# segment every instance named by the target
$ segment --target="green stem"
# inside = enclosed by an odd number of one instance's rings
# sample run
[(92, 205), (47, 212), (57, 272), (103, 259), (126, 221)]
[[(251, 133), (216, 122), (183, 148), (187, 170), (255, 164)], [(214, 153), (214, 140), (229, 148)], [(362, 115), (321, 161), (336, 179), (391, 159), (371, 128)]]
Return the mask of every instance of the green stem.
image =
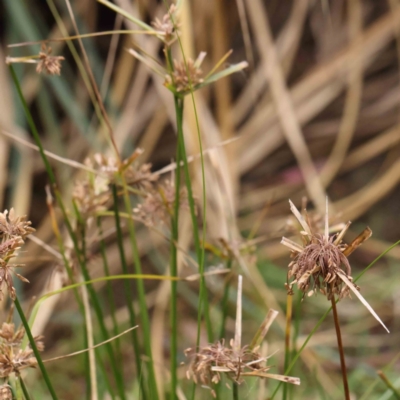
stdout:
[[(91, 279), (86, 263), (86, 254), (82, 253), (79, 247), (78, 242), (67, 215), (59, 192), (56, 189), (55, 194), (62, 210), (65, 222), (71, 238), (73, 242), (74, 248), (81, 271), (85, 281), (90, 281)], [(87, 289), (96, 314), (103, 340), (109, 340), (109, 335), (104, 322), (104, 315), (97, 295), (91, 283), (87, 285)], [(111, 368), (114, 374), (119, 394), (121, 399), (125, 400), (124, 383), (121, 372), (118, 368), (111, 342), (106, 342), (105, 346), (110, 360)], [(78, 216), (78, 221), (81, 220), (78, 209), (76, 209)], [(81, 226), (84, 238), (84, 228)]]
[[(218, 339), (223, 339), (225, 335), (226, 324), (226, 320), (228, 313), (228, 300), (229, 296), (230, 280), (230, 276), (228, 273), (224, 287), (224, 291), (223, 296), (221, 303), (222, 314), (220, 331)], [(227, 260), (227, 269), (231, 269), (232, 265), (232, 259)]]
[(24, 97), (16, 74), (13, 66), (9, 63), (9, 68), (15, 85), (17, 90), (18, 95), (22, 103), (26, 118), (33, 135), (36, 143), (39, 149), (39, 152), (44, 163), (45, 168), (51, 183), (54, 187), (56, 184), (56, 179), (49, 162), (44, 152), (43, 146), (42, 146), (39, 134), (36, 128), (34, 121)]
[(400, 400), (400, 394), (399, 392), (390, 381), (387, 377), (385, 373), (382, 371), (377, 371), (378, 375), (384, 383), (388, 388), (390, 390), (391, 390), (394, 396), (397, 400)]
[[(107, 281), (106, 285), (107, 287), (107, 291), (108, 303), (110, 308), (110, 312), (113, 323), (113, 330), (114, 336), (118, 336), (119, 330), (118, 323), (116, 317), (116, 309), (115, 300), (112, 288), (111, 282)], [(103, 263), (103, 267), (105, 276), (109, 277), (110, 275), (107, 257), (105, 244), (104, 240), (102, 236), (103, 234), (101, 218), (97, 216), (97, 223), (98, 231), (100, 238), (99, 245), (100, 243), (100, 250), (102, 258)], [(117, 349), (119, 356), (121, 355), (120, 337), (115, 340)]]
[[(171, 219), (171, 233), (172, 237), (171, 244), (171, 265), (170, 263), (171, 276), (178, 276), (178, 263), (177, 265), (178, 255), (177, 248), (179, 236), (179, 215), (180, 195), (181, 173), (181, 169), (180, 165), (181, 157), (179, 143), (177, 143), (176, 158), (176, 165), (177, 165), (175, 177), (175, 194), (174, 213)], [(177, 382), (177, 337), (178, 333), (177, 324), (177, 281), (171, 281), (171, 297), (170, 301), (171, 311), (170, 317), (171, 331), (170, 345), (171, 361), (171, 399), (176, 400)], [(183, 102), (179, 103), (175, 103), (176, 118), (177, 124), (182, 124), (183, 118)]]
[(31, 398), (28, 392), (24, 382), (21, 376), (20, 375), (16, 378), (19, 379), (20, 385), (25, 398), (25, 400), (31, 400)]
[[(310, 340), (311, 338), (318, 329), (327, 316), (330, 312), (332, 308), (331, 306), (323, 315), (319, 320), (308, 336), (299, 350), (294, 356), (291, 362), (288, 367), (285, 371), (285, 375), (288, 375), (298, 359), (300, 357), (301, 353), (304, 349)], [(281, 386), (282, 382), (279, 382), (279, 383), (276, 388), (269, 400), (271, 400), (274, 398), (278, 391)]]
[[(72, 240), (79, 264), (85, 276), (85, 267), (79, 256), (79, 247), (73, 230), (68, 218), (66, 210), (63, 203), (61, 195), (57, 187), (55, 175), (45, 154), (40, 138), (39, 134), (27, 104), (24, 97), (17, 77), (13, 66), (10, 64), (9, 66), (13, 80), (17, 90), (18, 95), (22, 103), (27, 120), (35, 141), (37, 145), (48, 176), (54, 191), (57, 202), (61, 210), (70, 236)], [(91, 299), (95, 307), (96, 313), (103, 336), (104, 341), (108, 339), (108, 335), (104, 323), (104, 319), (101, 313), (101, 309), (93, 289), (89, 284), (88, 288)], [(123, 391), (123, 381), (119, 374), (110, 344), (107, 342), (106, 347), (110, 357), (111, 366), (120, 390), (121, 399), (125, 399), (125, 395)], [(87, 270), (86, 272), (86, 276), (88, 276)]]
[(48, 389), (53, 400), (58, 400), (57, 396), (54, 390), (39, 352), (36, 345), (35, 341), (33, 337), (28, 323), (21, 306), (17, 297), (13, 300), (20, 317), (31, 346), (37, 361)]
[[(293, 296), (289, 294), (287, 296), (286, 318), (285, 339), (285, 353), (284, 366), (284, 370), (286, 370), (289, 364), (290, 360), (290, 335), (291, 331), (292, 313), (292, 308)], [(288, 385), (289, 384), (284, 384), (283, 393), (283, 395), (282, 399), (285, 400), (287, 399)]]
[[(211, 322), (209, 314), (209, 308), (206, 284), (204, 274), (204, 250), (200, 243), (199, 230), (191, 181), (183, 132), (183, 121), (177, 121), (178, 141), (184, 172), (186, 185), (188, 193), (188, 199), (189, 205), (193, 228), (194, 243), (199, 266), (200, 282), (200, 292), (198, 314), (198, 325), (197, 346), (199, 345), (202, 314), (202, 311), (204, 307), (204, 314), (206, 325), (208, 341), (213, 343), (213, 335)], [(183, 103), (183, 99), (176, 96), (174, 97), (175, 103), (175, 107), (181, 107), (180, 103)], [(206, 228), (203, 225), (203, 230)]]
[[(117, 240), (122, 268), (124, 275), (128, 275), (128, 271), (124, 247), (123, 244), (123, 237), (118, 206), (118, 200), (117, 189), (115, 185), (112, 185), (113, 202), (115, 223), (116, 224)], [(136, 318), (133, 306), (132, 292), (130, 283), (128, 280), (124, 280), (124, 288), (127, 306), (129, 314), (130, 322), (131, 327), (136, 326)], [(142, 374), (141, 368), (142, 368), (140, 356), (141, 353), (140, 348), (139, 340), (135, 329), (131, 331), (132, 338), (132, 343), (135, 354), (135, 359), (137, 372), (138, 376)], [(143, 379), (140, 380), (142, 393), (145, 399), (146, 395), (145, 387)]]
[(233, 400), (239, 400), (239, 387), (237, 383), (235, 382), (233, 382)]
[[(145, 294), (144, 284), (142, 279), (136, 279), (140, 312), (143, 331), (144, 343), (145, 351), (148, 358), (148, 370), (149, 388), (150, 390), (149, 395), (152, 400), (158, 400), (158, 392), (152, 355), (151, 340), (149, 317)], [(137, 242), (134, 222), (133, 218), (128, 218), (128, 227), (132, 250), (136, 274), (142, 274), (142, 270), (140, 257)], [(132, 211), (132, 207), (126, 181), (123, 173), (120, 176), (123, 186), (123, 194), (126, 211), (131, 217)]]

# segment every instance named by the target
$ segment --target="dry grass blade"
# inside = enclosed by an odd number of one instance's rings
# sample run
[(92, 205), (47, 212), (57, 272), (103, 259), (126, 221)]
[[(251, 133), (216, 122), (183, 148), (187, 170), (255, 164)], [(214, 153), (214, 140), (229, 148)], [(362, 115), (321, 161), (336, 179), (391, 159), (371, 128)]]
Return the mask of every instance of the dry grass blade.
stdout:
[(296, 377), (285, 376), (283, 375), (266, 373), (254, 372), (247, 372), (249, 373), (244, 373), (241, 375), (246, 376), (252, 376), (263, 377), (272, 379), (296, 385), (300, 385), (300, 379)]
[(386, 326), (382, 321), (380, 318), (369, 304), (354, 286), (355, 285), (351, 282), (349, 280), (343, 273), (339, 272), (338, 271), (338, 276), (344, 281), (347, 286), (356, 296), (374, 317), (383, 327), (389, 334), (390, 332)]
[(293, 101), (287, 88), (282, 70), (281, 70), (270, 30), (268, 21), (260, 1), (256, 0), (247, 4), (250, 15), (253, 21), (253, 25), (256, 30), (256, 40), (264, 62), (266, 66), (266, 73), (270, 82), (271, 92), (286, 139), (295, 155), (302, 173), (307, 189), (315, 204), (321, 212), (324, 208), (324, 203), (325, 194), (301, 131), (299, 123), (292, 103)]

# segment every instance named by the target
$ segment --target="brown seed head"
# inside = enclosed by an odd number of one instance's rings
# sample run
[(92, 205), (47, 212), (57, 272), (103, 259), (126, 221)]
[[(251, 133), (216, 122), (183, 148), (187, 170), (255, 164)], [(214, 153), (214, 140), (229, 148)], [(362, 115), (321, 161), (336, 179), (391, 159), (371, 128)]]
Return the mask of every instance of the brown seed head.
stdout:
[(177, 92), (183, 92), (188, 91), (203, 82), (202, 75), (202, 71), (199, 65), (190, 58), (188, 58), (186, 65), (183, 61), (177, 62), (179, 61), (174, 60), (174, 71), (172, 75), (173, 81), (175, 85)]
[[(173, 214), (173, 210), (175, 202), (175, 186), (173, 180), (165, 180), (164, 182), (158, 185), (157, 190), (153, 190), (148, 192), (143, 202), (138, 205), (133, 211), (141, 220), (146, 226), (153, 226), (159, 223), (169, 223)], [(180, 190), (180, 207), (188, 207), (187, 191), (185, 187)]]
[(0, 400), (12, 400), (13, 398), (13, 397), (10, 385), (6, 384), (1, 385), (0, 388)]
[(178, 18), (176, 4), (172, 4), (169, 9), (167, 13), (163, 16), (161, 20), (157, 18), (152, 22), (152, 26), (158, 31), (162, 33), (164, 42), (168, 45), (172, 44), (176, 37), (177, 30), (180, 25), (177, 21)]
[(37, 73), (42, 73), (43, 71), (50, 75), (60, 75), (61, 69), (61, 62), (65, 58), (61, 56), (51, 56), (52, 51), (51, 47), (47, 47), (46, 44), (42, 44), (41, 49), (39, 53), (39, 61), (36, 68)]

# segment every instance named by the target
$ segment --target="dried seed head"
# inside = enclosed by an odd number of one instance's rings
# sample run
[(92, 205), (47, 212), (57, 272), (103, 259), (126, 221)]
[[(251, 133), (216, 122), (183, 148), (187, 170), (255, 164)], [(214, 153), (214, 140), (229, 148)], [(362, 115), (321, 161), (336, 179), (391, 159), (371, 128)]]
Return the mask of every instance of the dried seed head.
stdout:
[(126, 160), (119, 165), (116, 159), (97, 153), (93, 157), (93, 159), (86, 159), (85, 164), (99, 173), (96, 175), (91, 175), (85, 180), (76, 182), (73, 191), (73, 197), (77, 205), (80, 212), (85, 219), (96, 212), (106, 210), (111, 202), (111, 193), (109, 185), (116, 182), (118, 172), (123, 173), (127, 184), (135, 188), (146, 192), (152, 189), (153, 183), (158, 179), (158, 175), (151, 173), (151, 164), (143, 164), (139, 166), (135, 166), (132, 162), (140, 153), (138, 150), (130, 159)]
[[(0, 378), (8, 378), (12, 373), (19, 374), (22, 369), (37, 366), (37, 361), (32, 350), (29, 346), (23, 350), (19, 348), (21, 344), (25, 331), (23, 327), (21, 327), (15, 331), (15, 327), (14, 324), (3, 323), (0, 333)], [(37, 347), (39, 351), (43, 351), (44, 347), (43, 340), (43, 336), (39, 336), (34, 338)]]
[(175, 5), (176, 4), (172, 4), (167, 12), (160, 21), (157, 17), (152, 23), (152, 26), (158, 31), (162, 34), (164, 42), (168, 45), (172, 44), (176, 37), (177, 30), (180, 25), (177, 21), (178, 20), (177, 9)]
[(13, 208), (11, 208), (9, 212), (6, 210), (2, 213), (0, 213), (0, 237), (15, 237), (19, 236), (23, 240), (31, 233), (35, 232), (35, 229), (31, 227), (31, 222), (26, 220), (26, 216), (16, 216)]
[[(177, 62), (179, 61), (174, 60), (174, 71), (172, 74), (172, 80), (174, 84), (175, 88), (177, 92), (184, 92), (188, 91), (203, 82), (202, 75), (202, 71), (200, 68), (201, 63), (204, 57), (205, 53), (201, 53), (200, 57), (195, 61), (188, 57), (186, 65), (184, 61)], [(167, 85), (171, 82), (166, 82)]]
[(316, 233), (317, 226), (311, 224), (307, 213), (305, 218), (302, 216), (294, 205), (290, 202), (292, 212), (298, 220), (304, 231), (300, 232), (304, 245), (301, 246), (283, 237), (282, 243), (291, 249), (293, 261), (289, 263), (288, 280), (292, 279), (291, 283), (285, 283), (289, 294), (293, 293), (292, 287), (296, 282), (299, 289), (305, 294), (309, 296), (315, 293), (320, 292), (325, 294), (329, 301), (335, 294), (342, 298), (350, 295), (350, 289), (343, 279), (343, 275), (353, 285), (353, 289), (359, 290), (359, 287), (352, 282), (351, 269), (349, 262), (344, 252), (348, 246), (342, 242), (342, 238), (349, 225), (345, 225), (341, 232), (329, 236), (328, 213), (325, 217), (325, 226), (323, 230), (320, 226)]
[[(175, 183), (171, 180), (165, 180), (164, 182), (158, 185), (157, 190), (153, 190), (148, 192), (143, 202), (138, 205), (133, 211), (144, 224), (148, 226), (153, 226), (159, 223), (169, 223), (173, 214), (173, 212), (175, 201)], [(180, 190), (180, 207), (188, 207), (187, 191), (185, 187)]]
[(43, 71), (50, 75), (60, 75), (61, 69), (61, 62), (65, 58), (61, 56), (51, 56), (52, 51), (51, 47), (47, 47), (46, 44), (42, 44), (41, 49), (39, 53), (39, 61), (36, 68), (37, 73), (42, 73)]
[(0, 400), (12, 400), (13, 398), (13, 397), (10, 385), (9, 385), (5, 383), (0, 386)]
[[(325, 292), (329, 301), (334, 293), (342, 298), (350, 295), (350, 290), (339, 275), (346, 276), (351, 283), (351, 268), (347, 258), (342, 252), (347, 246), (341, 243), (334, 244), (337, 234), (330, 236), (328, 240), (321, 234), (316, 234), (311, 237), (310, 243), (306, 245), (300, 253), (294, 253), (294, 261), (290, 263), (288, 275), (288, 279), (293, 278), (293, 281), (287, 285), (291, 288), (294, 283), (297, 283), (298, 288), (305, 294), (311, 290), (311, 294), (318, 291)], [(358, 286), (353, 284), (358, 291)]]
[[(11, 209), (9, 213), (7, 210), (0, 214), (0, 299), (2, 299), (4, 285), (7, 286), (11, 298), (14, 299), (16, 294), (13, 284), (12, 274), (14, 268), (21, 265), (13, 265), (9, 264), (10, 260), (17, 255), (17, 251), (22, 245), (26, 236), (35, 231), (31, 226), (31, 222), (26, 220), (26, 216), (20, 217), (15, 215), (14, 209)], [(16, 273), (15, 274), (18, 278), (25, 282), (29, 282), (24, 277)]]

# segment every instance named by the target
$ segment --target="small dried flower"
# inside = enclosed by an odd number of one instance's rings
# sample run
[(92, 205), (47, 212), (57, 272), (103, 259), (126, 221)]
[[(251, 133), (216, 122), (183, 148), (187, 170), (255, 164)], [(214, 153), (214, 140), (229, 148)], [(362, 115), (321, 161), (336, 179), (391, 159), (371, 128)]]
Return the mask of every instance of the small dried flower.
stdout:
[[(0, 338), (0, 378), (8, 378), (13, 373), (19, 375), (21, 370), (27, 368), (37, 366), (37, 361), (32, 350), (29, 346), (23, 350), (19, 348), (21, 344), (25, 331), (23, 327), (18, 328), (15, 332), (15, 324), (3, 323)], [(43, 336), (39, 336), (34, 338), (37, 347), (39, 351), (43, 351), (44, 347), (43, 340)]]
[[(205, 57), (206, 53), (200, 53), (200, 54), (196, 61), (194, 61), (190, 58), (188, 58), (186, 63), (186, 65), (184, 61), (177, 62), (179, 61), (174, 60), (174, 71), (172, 74), (172, 79), (174, 85), (177, 92), (184, 92), (188, 91), (203, 82), (202, 75), (202, 71), (200, 68), (201, 64)], [(171, 78), (167, 78), (166, 84), (169, 85), (168, 79), (171, 79)]]
[(44, 71), (45, 72), (50, 75), (60, 75), (61, 69), (61, 62), (65, 58), (61, 56), (51, 56), (52, 51), (51, 47), (47, 47), (46, 44), (42, 44), (41, 49), (39, 53), (39, 60), (36, 68), (36, 72), (40, 74)]
[(241, 316), (242, 314), (242, 276), (238, 276), (238, 288), (237, 307), (235, 329), (235, 338), (231, 340), (229, 346), (225, 346), (224, 340), (200, 348), (198, 352), (195, 352), (190, 348), (185, 351), (186, 356), (192, 357), (192, 362), (186, 374), (188, 379), (192, 379), (196, 384), (199, 383), (207, 387), (211, 390), (211, 394), (215, 397), (215, 392), (210, 385), (216, 385), (222, 380), (222, 373), (239, 385), (243, 382), (243, 377), (248, 376), (263, 378), (271, 378), (298, 385), (301, 383), (299, 378), (268, 373), (270, 366), (266, 365), (267, 357), (263, 357), (258, 351), (261, 343), (267, 333), (270, 326), (278, 313), (271, 309), (268, 314), (250, 345), (241, 346), (242, 326)]
[(0, 213), (0, 237), (8, 236), (9, 237), (14, 237), (19, 236), (24, 240), (27, 236), (35, 231), (35, 229), (31, 227), (31, 222), (26, 220), (26, 216), (16, 216), (13, 208), (11, 208), (9, 212), (6, 210), (2, 213)]
[(136, 158), (142, 153), (142, 149), (138, 149), (126, 160), (124, 160), (119, 166), (117, 160), (111, 157), (107, 157), (98, 153), (93, 156), (94, 163), (93, 164), (89, 161), (86, 162), (99, 172), (103, 177), (103, 182), (104, 186), (109, 184), (115, 182), (116, 175), (119, 171), (123, 173), (127, 184), (132, 186), (140, 190), (150, 190), (154, 182), (158, 180), (158, 175), (151, 172), (151, 164), (148, 163), (138, 166), (133, 163)]
[(4, 322), (0, 330), (0, 338), (4, 341), (2, 342), (12, 347), (16, 346), (20, 346), (23, 338), (25, 334), (25, 331), (23, 327), (21, 327), (15, 331), (15, 324), (11, 323)]
[(8, 383), (3, 383), (5, 384), (0, 385), (0, 400), (12, 400), (13, 398), (13, 396), (10, 385), (6, 384)]
[(152, 22), (152, 26), (163, 35), (164, 42), (168, 45), (172, 44), (176, 37), (177, 29), (179, 25), (177, 22), (177, 8), (175, 4), (171, 4), (171, 5), (167, 13), (163, 16), (161, 20), (157, 18)]
[(86, 159), (85, 164), (99, 173), (95, 175), (91, 175), (85, 180), (76, 182), (73, 191), (73, 197), (83, 218), (86, 219), (96, 212), (106, 210), (111, 202), (111, 197), (110, 185), (116, 182), (118, 173), (122, 173), (127, 184), (136, 189), (141, 190), (146, 192), (152, 189), (153, 183), (158, 179), (158, 175), (151, 172), (151, 164), (143, 164), (139, 166), (132, 165), (134, 160), (141, 152), (139, 149), (129, 159), (125, 160), (119, 165), (116, 159), (97, 153), (93, 157), (93, 159)]
[(291, 201), (289, 200), (291, 210), (303, 228), (300, 232), (304, 245), (302, 246), (284, 237), (282, 239), (281, 243), (290, 249), (293, 260), (289, 265), (288, 277), (288, 281), (285, 285), (289, 294), (293, 294), (293, 285), (297, 284), (298, 288), (306, 295), (311, 296), (319, 291), (326, 296), (328, 300), (334, 300), (336, 294), (341, 299), (345, 297), (350, 297), (352, 291), (368, 309), (377, 320), (387, 329), (383, 323), (359, 292), (359, 287), (353, 281), (350, 264), (347, 257), (357, 247), (371, 236), (372, 231), (367, 227), (362, 234), (349, 245), (342, 241), (345, 233), (350, 225), (349, 221), (340, 232), (332, 235), (329, 234), (328, 211), (328, 202), (326, 207), (325, 224), (323, 233), (313, 231), (310, 224), (300, 213)]
[[(143, 202), (138, 205), (133, 211), (145, 225), (150, 226), (156, 225), (158, 222), (163, 223), (168, 223), (172, 217), (175, 201), (175, 183), (171, 180), (166, 180), (161, 184), (159, 184), (157, 190), (153, 190), (148, 192)], [(180, 190), (180, 207), (188, 207), (187, 192), (185, 187)]]
[(0, 300), (3, 294), (2, 292), (4, 284), (7, 287), (11, 298), (15, 300), (16, 293), (13, 285), (12, 272), (20, 279), (25, 282), (29, 282), (27, 279), (13, 271), (14, 268), (20, 266), (9, 264), (10, 260), (16, 256), (16, 252), (22, 245), (26, 236), (35, 231), (31, 226), (31, 221), (26, 221), (26, 217), (20, 217), (15, 215), (14, 208), (9, 211), (7, 210), (0, 214)]

